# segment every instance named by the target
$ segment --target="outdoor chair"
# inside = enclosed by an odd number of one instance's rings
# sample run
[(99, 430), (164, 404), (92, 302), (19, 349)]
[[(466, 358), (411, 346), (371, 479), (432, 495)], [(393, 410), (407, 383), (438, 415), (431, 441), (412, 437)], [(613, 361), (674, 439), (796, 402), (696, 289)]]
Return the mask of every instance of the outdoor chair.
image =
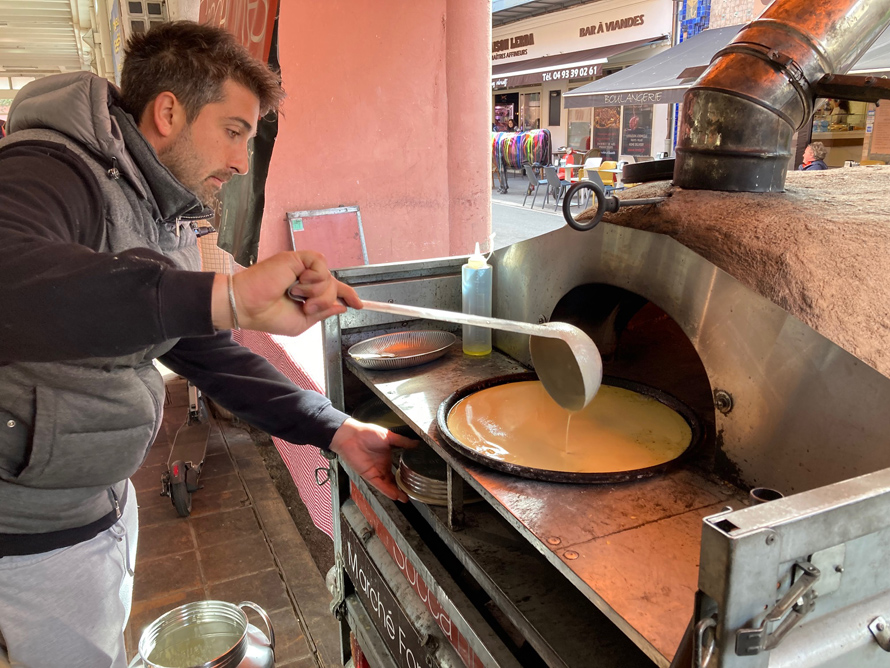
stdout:
[[(549, 182), (545, 179), (539, 179), (532, 165), (526, 162), (523, 166), (524, 171), (529, 182), (529, 187), (526, 192), (523, 202), (524, 207), (528, 196), (534, 187), (534, 193), (531, 208), (533, 208), (539, 187), (543, 186), (546, 188)], [(544, 202), (546, 202), (546, 189)]]
[[(544, 169), (546, 179), (545, 183), (549, 186), (548, 190), (555, 192), (555, 199), (556, 205), (554, 210), (558, 209), (560, 200), (565, 191), (573, 184), (569, 181), (565, 180), (559, 178), (556, 168), (552, 166), (546, 166)], [(542, 210), (545, 204), (542, 203)]]
[(572, 178), (573, 183), (578, 180), (584, 180), (589, 173), (596, 170), (602, 163), (602, 157), (590, 157), (585, 160), (584, 166), (580, 172), (578, 179)]
[(604, 161), (597, 169), (598, 174), (604, 183), (614, 188), (617, 183), (617, 175), (614, 173), (606, 170), (613, 170), (618, 168), (618, 162), (614, 161)]
[[(611, 185), (605, 185), (598, 172), (592, 169), (588, 171), (586, 169), (586, 175), (584, 180), (589, 181), (599, 186), (603, 190), (605, 197), (611, 197), (615, 191)], [(589, 189), (585, 189), (579, 192), (579, 196), (583, 193), (585, 200), (583, 206), (586, 208), (589, 204), (591, 196), (591, 192)]]

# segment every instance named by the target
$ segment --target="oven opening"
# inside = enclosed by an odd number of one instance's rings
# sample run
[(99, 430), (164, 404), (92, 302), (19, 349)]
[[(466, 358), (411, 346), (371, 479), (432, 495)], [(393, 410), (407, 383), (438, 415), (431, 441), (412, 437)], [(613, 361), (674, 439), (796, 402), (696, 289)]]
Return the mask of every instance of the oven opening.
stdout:
[[(724, 458), (716, 456), (715, 411), (712, 389), (705, 369), (695, 348), (680, 326), (663, 310), (647, 299), (623, 288), (601, 283), (577, 286), (563, 296), (555, 306), (550, 319), (574, 324), (589, 335), (599, 348), (603, 360), (604, 374), (648, 385), (675, 397), (694, 412), (702, 429), (702, 438), (689, 454), (687, 461), (709, 471), (722, 473), (714, 470)], [(724, 475), (731, 475), (732, 471), (723, 471)]]

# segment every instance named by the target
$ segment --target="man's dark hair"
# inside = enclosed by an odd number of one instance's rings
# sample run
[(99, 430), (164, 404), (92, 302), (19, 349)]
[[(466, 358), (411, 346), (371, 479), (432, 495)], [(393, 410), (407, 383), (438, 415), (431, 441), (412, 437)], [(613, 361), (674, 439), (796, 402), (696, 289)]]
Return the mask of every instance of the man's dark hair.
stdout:
[(224, 95), (223, 85), (228, 79), (242, 85), (255, 94), (259, 100), (261, 116), (276, 109), (285, 95), (278, 76), (263, 63), (251, 56), (247, 49), (238, 43), (233, 35), (223, 29), (188, 21), (165, 22), (142, 34), (134, 34), (127, 44), (121, 82), (122, 106), (139, 122), (147, 106), (162, 92), (172, 92), (185, 109), (188, 122), (192, 122), (206, 104), (222, 101)]

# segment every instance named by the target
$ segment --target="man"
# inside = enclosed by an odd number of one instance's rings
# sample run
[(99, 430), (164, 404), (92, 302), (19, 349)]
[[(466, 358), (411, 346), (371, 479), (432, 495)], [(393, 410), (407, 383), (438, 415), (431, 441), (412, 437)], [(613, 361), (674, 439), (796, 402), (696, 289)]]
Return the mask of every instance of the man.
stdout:
[[(324, 318), (346, 311), (336, 298), (360, 309), (356, 292), (332, 278), (321, 255), (310, 252), (280, 253), (232, 277), (202, 272), (191, 223), (227, 180), (248, 170), (248, 142), (261, 115), (276, 109), (283, 95), (276, 77), (224, 31), (187, 22), (167, 23), (130, 40), (119, 93), (103, 79), (82, 72), (38, 79), (18, 93), (8, 119), (9, 136), (0, 143), (0, 473), (0, 649), (15, 666), (126, 666), (122, 634), (129, 611), (137, 527), (135, 494), (128, 480), (140, 465), (159, 428), (165, 385), (151, 361), (157, 358), (242, 419), (287, 440), (331, 449), (391, 499), (407, 499), (395, 485), (390, 466), (390, 447), (413, 444), (387, 430), (350, 419), (319, 394), (298, 389), (263, 359), (233, 342), (229, 329), (235, 326), (294, 336)], [(287, 287), (298, 280), (307, 299), (302, 309), (283, 296)]]

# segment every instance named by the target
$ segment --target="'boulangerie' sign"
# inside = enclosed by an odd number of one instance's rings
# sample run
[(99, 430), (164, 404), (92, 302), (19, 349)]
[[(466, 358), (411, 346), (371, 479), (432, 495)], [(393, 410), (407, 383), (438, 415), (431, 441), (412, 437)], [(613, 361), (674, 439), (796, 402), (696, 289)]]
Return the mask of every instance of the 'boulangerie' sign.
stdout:
[[(492, 38), (492, 63), (518, 62), (523, 60), (589, 49), (651, 38), (670, 33), (671, 29), (673, 3), (662, 0), (639, 0), (635, 2), (599, 2), (586, 4), (580, 7), (523, 20), (493, 29)], [(608, 9), (601, 9), (600, 5), (606, 5)]]

